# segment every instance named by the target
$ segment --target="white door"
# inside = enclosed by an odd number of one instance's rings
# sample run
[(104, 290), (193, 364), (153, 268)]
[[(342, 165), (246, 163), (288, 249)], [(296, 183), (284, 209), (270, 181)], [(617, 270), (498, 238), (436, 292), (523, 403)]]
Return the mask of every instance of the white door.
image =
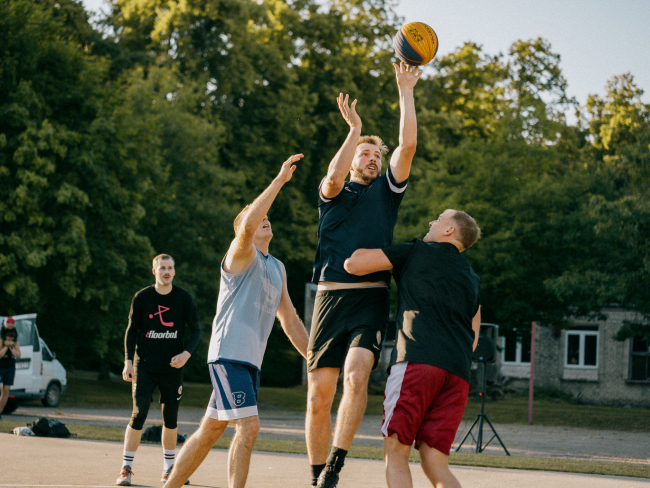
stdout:
[(35, 324), (35, 316), (25, 317), (16, 316), (15, 318), (21, 352), (21, 357), (16, 363), (16, 375), (14, 385), (12, 390), (22, 390), (27, 393), (39, 393), (41, 384), (41, 367), (42, 363), (41, 348)]

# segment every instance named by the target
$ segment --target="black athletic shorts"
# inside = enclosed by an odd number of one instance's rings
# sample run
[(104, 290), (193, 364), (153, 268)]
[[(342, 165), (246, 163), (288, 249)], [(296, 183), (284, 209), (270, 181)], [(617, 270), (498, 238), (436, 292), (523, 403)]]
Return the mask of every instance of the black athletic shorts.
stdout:
[(382, 341), (385, 337), (390, 308), (390, 298), (388, 288), (363, 288), (322, 291), (316, 293), (308, 351), (308, 371), (326, 367), (343, 368), (348, 349), (352, 347), (360, 347), (373, 351), (375, 358), (373, 369), (377, 366), (382, 346)]
[(173, 368), (171, 371), (162, 373), (153, 373), (142, 367), (134, 368), (134, 374), (132, 386), (132, 397), (147, 402), (153, 402), (153, 390), (158, 387), (160, 394), (159, 404), (170, 404), (180, 402), (182, 394), (183, 380), (183, 369)]

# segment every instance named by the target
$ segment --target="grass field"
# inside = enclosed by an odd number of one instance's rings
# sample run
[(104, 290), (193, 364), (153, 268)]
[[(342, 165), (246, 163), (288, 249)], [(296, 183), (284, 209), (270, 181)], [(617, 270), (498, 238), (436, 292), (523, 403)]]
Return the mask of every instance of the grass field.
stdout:
[[(625, 463), (582, 461), (554, 459), (497, 456), (481, 454), (461, 453), (452, 453), (449, 459), (450, 464), (459, 465), (515, 469), (539, 470), (643, 478), (650, 478), (650, 466)], [(81, 425), (68, 425), (72, 433), (76, 434), (77, 439), (123, 442), (124, 434), (124, 428), (104, 427)], [(258, 451), (300, 454), (307, 454), (305, 442), (269, 439), (260, 438), (256, 441), (254, 449)], [(355, 458), (376, 459), (383, 459), (383, 452), (382, 447), (352, 446), (348, 455)], [(15, 422), (4, 420), (0, 422), (0, 432), (10, 432), (15, 426)], [(214, 448), (221, 449), (227, 449), (232, 438), (224, 436), (215, 444)], [(414, 462), (420, 462), (418, 451), (412, 451), (410, 460)]]
[[(636, 432), (650, 432), (650, 410), (645, 409), (584, 405), (549, 399), (541, 399), (534, 402), (534, 425), (616, 430)], [(122, 381), (105, 381), (69, 379), (67, 391), (61, 401), (61, 407), (126, 407), (132, 405), (130, 384)], [(516, 396), (509, 399), (495, 401), (487, 400), (485, 410), (493, 423), (504, 424), (527, 424), (528, 407), (527, 396)], [(259, 405), (261, 410), (273, 410), (304, 411), (306, 403), (306, 391), (298, 389), (260, 388)], [(189, 384), (184, 386), (184, 394), (181, 408), (188, 407), (205, 408), (212, 391), (211, 384)], [(382, 416), (383, 396), (370, 395), (366, 415)], [(476, 397), (470, 397), (462, 420), (472, 421), (480, 409), (480, 402)], [(336, 395), (333, 409), (336, 409), (340, 400), (340, 394)]]

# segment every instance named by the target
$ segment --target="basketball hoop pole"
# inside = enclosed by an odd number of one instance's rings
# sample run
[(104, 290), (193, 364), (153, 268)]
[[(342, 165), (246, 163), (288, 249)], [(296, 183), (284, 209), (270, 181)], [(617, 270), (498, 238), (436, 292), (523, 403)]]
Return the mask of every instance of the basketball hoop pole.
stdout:
[(535, 348), (536, 324), (533, 320), (531, 331), (531, 349), (530, 368), (529, 391), (528, 423), (530, 425), (532, 424), (533, 412), (534, 381)]

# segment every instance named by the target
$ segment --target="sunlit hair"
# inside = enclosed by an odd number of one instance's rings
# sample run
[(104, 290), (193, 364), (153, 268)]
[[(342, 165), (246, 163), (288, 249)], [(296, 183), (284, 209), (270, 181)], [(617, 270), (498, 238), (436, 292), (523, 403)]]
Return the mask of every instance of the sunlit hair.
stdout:
[(369, 136), (361, 136), (358, 141), (358, 145), (366, 143), (372, 144), (378, 147), (382, 155), (387, 154), (388, 148), (385, 144), (381, 138), (375, 135), (371, 135)]
[(467, 249), (476, 243), (481, 237), (481, 231), (476, 222), (475, 219), (465, 212), (448, 208), (447, 210), (455, 213), (450, 217), (454, 222), (458, 231), (458, 239), (465, 249)]
[(241, 223), (250, 207), (250, 203), (239, 213), (235, 219), (233, 224), (235, 232), (235, 234), (238, 234)]
[(153, 258), (153, 267), (155, 268), (160, 260), (171, 260), (174, 264), (175, 266), (175, 261), (173, 257), (171, 255), (165, 254), (160, 254)]

